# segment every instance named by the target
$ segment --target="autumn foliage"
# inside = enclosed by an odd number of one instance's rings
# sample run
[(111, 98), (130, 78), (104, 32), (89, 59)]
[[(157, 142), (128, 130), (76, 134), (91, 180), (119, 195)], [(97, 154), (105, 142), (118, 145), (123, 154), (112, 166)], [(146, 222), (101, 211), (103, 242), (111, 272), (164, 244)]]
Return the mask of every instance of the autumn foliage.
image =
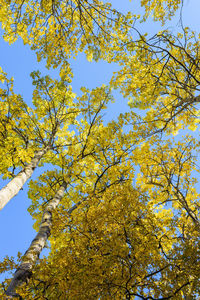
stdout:
[[(27, 181), (29, 187), (28, 196), (32, 202), (28, 210), (34, 220), (36, 236), (25, 253), (16, 258), (6, 257), (0, 264), (0, 272), (13, 271), (13, 276), (2, 283), (0, 293), (2, 299), (110, 299), (200, 299), (199, 239), (200, 229), (200, 197), (198, 185), (199, 170), (198, 155), (200, 146), (197, 131), (199, 127), (200, 44), (199, 37), (187, 27), (174, 34), (165, 28), (167, 21), (175, 16), (183, 4), (181, 0), (143, 0), (139, 1), (144, 10), (144, 15), (140, 16), (130, 12), (123, 14), (112, 4), (96, 0), (22, 0), (3, 0), (0, 4), (0, 20), (6, 42), (13, 43), (20, 37), (37, 55), (38, 61), (45, 59), (47, 68), (53, 67), (59, 69), (59, 80), (33, 70), (31, 75), (34, 87), (31, 105), (14, 92), (14, 80), (8, 77), (4, 70), (0, 69), (0, 149), (1, 155), (0, 168), (2, 179), (10, 180), (0, 191), (0, 205), (1, 209), (18, 193), (23, 194), (22, 187)], [(118, 70), (113, 74), (108, 87), (104, 84), (91, 90), (83, 86), (78, 95), (73, 92), (73, 74), (69, 59), (76, 57), (83, 52), (89, 62), (103, 60), (118, 65)], [(119, 100), (112, 96), (113, 89), (119, 90), (128, 104), (126, 113), (116, 112), (116, 120), (105, 121), (105, 114), (111, 106)], [(155, 35), (141, 34), (137, 26), (140, 21), (146, 22), (148, 18), (160, 22), (160, 31)], [(37, 178), (31, 178), (36, 168), (42, 170)], [(49, 253), (41, 259), (40, 254), (46, 246)]]

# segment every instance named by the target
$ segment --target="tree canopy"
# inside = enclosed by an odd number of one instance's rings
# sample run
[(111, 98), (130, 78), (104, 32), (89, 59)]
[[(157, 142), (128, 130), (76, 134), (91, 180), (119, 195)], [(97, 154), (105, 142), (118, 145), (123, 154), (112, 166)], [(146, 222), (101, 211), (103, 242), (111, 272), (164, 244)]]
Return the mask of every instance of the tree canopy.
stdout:
[[(13, 78), (9, 78), (5, 70), (0, 69), (0, 145), (1, 155), (0, 168), (2, 180), (8, 181), (0, 191), (0, 206), (1, 210), (18, 192), (32, 201), (28, 210), (34, 221), (35, 236), (24, 254), (19, 253), (15, 258), (7, 256), (0, 264), (1, 273), (10, 271), (13, 276), (6, 276), (0, 288), (1, 299), (145, 299), (200, 299), (199, 243), (200, 225), (200, 192), (198, 187), (199, 159), (199, 90), (199, 58), (200, 42), (198, 34), (184, 26), (180, 15), (180, 27), (172, 32), (167, 27), (168, 21), (182, 13), (183, 0), (137, 1), (143, 9), (143, 16), (133, 12), (121, 13), (111, 2), (95, 0), (2, 0), (0, 6), (0, 20), (5, 41), (13, 43), (19, 38), (36, 53), (38, 61), (45, 60), (47, 69), (52, 67), (58, 70), (57, 79), (33, 70), (31, 75), (34, 88), (31, 104), (15, 92)], [(108, 85), (103, 84), (92, 89), (83, 86), (78, 93), (74, 93), (71, 59), (75, 59), (83, 52), (89, 62), (103, 60), (118, 66), (118, 70), (112, 74)], [(124, 97), (128, 107), (126, 113), (115, 111), (115, 119), (105, 120), (105, 113), (119, 101), (112, 93), (116, 88)], [(152, 36), (150, 32), (145, 34), (140, 32), (140, 22), (148, 22), (149, 17), (160, 25), (158, 32)], [(41, 175), (34, 177), (34, 171), (38, 167)], [(24, 184), (28, 184), (28, 194), (23, 193)], [(47, 247), (47, 254), (42, 257), (42, 250)]]

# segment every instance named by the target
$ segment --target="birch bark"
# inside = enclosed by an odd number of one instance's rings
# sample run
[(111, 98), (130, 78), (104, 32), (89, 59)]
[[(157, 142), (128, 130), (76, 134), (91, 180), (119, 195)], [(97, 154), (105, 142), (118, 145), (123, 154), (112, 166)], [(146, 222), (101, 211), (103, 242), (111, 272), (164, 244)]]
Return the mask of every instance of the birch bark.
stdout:
[(52, 224), (52, 214), (60, 202), (64, 195), (67, 184), (64, 182), (59, 189), (52, 200), (48, 204), (45, 209), (43, 214), (41, 224), (38, 232), (36, 236), (33, 240), (30, 246), (26, 252), (23, 257), (22, 262), (14, 274), (14, 276), (6, 292), (6, 296), (19, 297), (19, 296), (15, 291), (16, 288), (24, 282), (26, 282), (31, 276), (33, 268), (39, 256), (45, 245), (47, 240), (50, 235), (50, 232)]
[(21, 171), (4, 187), (0, 190), (0, 210), (3, 209), (6, 204), (15, 196), (16, 196), (25, 183), (32, 175), (39, 162), (44, 155), (47, 151), (47, 148), (45, 148), (41, 150), (36, 152), (33, 158), (29, 164)]

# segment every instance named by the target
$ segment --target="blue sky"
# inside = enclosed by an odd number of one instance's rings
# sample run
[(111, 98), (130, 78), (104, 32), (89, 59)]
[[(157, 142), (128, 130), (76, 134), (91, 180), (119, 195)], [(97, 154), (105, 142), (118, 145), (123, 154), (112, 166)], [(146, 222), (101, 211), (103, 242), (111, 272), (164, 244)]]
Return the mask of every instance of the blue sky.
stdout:
[[(35, 232), (32, 227), (33, 222), (27, 211), (30, 201), (27, 196), (27, 184), (22, 192), (11, 201), (6, 206), (0, 213), (0, 237), (1, 241), (0, 254), (0, 261), (5, 255), (16, 256), (18, 251), (24, 253), (30, 244), (35, 235)], [(11, 45), (3, 41), (2, 34), (0, 30), (0, 65), (7, 74), (14, 77), (15, 91), (23, 95), (25, 102), (30, 103), (33, 89), (31, 83), (31, 79), (29, 75), (33, 70), (41, 70), (44, 74), (48, 72), (45, 68), (45, 62), (38, 63), (35, 54), (19, 40), (15, 44)], [(75, 74), (73, 82), (74, 91), (77, 92), (81, 86), (92, 88), (108, 82), (114, 70), (117, 70), (117, 66), (103, 62), (95, 63), (87, 62), (83, 54), (78, 56), (77, 60), (72, 61), (72, 68)], [(199, 23), (200, 0), (185, 0), (183, 16), (183, 21), (185, 26), (190, 26), (193, 30), (200, 31)], [(113, 6), (117, 9), (125, 12), (129, 10), (135, 13), (140, 10), (138, 5), (136, 5), (137, 0), (131, 2), (128, 0), (112, 0)], [(117, 113), (128, 109), (126, 100), (121, 97), (119, 93), (115, 93), (117, 101), (109, 112), (109, 118), (115, 117)], [(147, 31), (153, 33), (160, 28), (160, 24), (154, 24), (150, 21), (146, 24), (139, 24), (139, 29), (144, 32)], [(176, 20), (168, 24), (170, 27), (178, 24), (178, 16)], [(34, 179), (41, 173), (40, 169), (35, 172)], [(5, 181), (0, 181), (0, 187), (5, 185)], [(57, 74), (51, 71), (50, 74)]]

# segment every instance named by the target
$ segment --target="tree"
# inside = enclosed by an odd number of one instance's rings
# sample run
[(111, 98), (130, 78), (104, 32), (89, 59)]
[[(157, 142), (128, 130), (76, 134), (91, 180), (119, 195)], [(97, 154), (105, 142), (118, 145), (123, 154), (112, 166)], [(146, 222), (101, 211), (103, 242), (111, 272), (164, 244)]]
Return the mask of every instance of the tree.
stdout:
[[(12, 42), (19, 36), (36, 51), (39, 59), (47, 58), (47, 66), (59, 67), (61, 80), (54, 80), (49, 77), (41, 77), (37, 71), (32, 74), (36, 87), (33, 97), (34, 110), (12, 91), (12, 80), (8, 80), (5, 73), (0, 74), (7, 87), (1, 91), (2, 105), (0, 120), (2, 125), (1, 138), (1, 147), (9, 156), (9, 161), (0, 167), (5, 177), (13, 177), (11, 183), (25, 173), (28, 181), (39, 161), (52, 165), (35, 180), (29, 182), (29, 196), (32, 201), (29, 211), (35, 220), (34, 226), (38, 233), (25, 254), (16, 262), (7, 256), (1, 265), (2, 271), (16, 269), (12, 280), (5, 280), (1, 293), (11, 297), (19, 297), (27, 299), (134, 299), (195, 299), (200, 295), (199, 284), (199, 194), (196, 186), (198, 167), (196, 160), (199, 150), (199, 143), (195, 136), (186, 135), (182, 138), (171, 138), (180, 130), (194, 130), (198, 125), (199, 79), (199, 42), (194, 33), (185, 28), (177, 36), (164, 29), (151, 38), (139, 33), (134, 22), (137, 17), (130, 13), (123, 15), (107, 4), (97, 0), (89, 1), (10, 1), (4, 1), (0, 6), (0, 16), (6, 39)], [(72, 75), (68, 58), (83, 51), (87, 54), (88, 61), (102, 59), (119, 64), (120, 69), (112, 78), (109, 87), (103, 86), (90, 91), (82, 87), (82, 95), (76, 98), (70, 85)], [(165, 24), (167, 18), (172, 18), (182, 1), (152, 1), (140, 1), (145, 10), (144, 22), (149, 15)], [(118, 88), (129, 100), (131, 111), (118, 116), (118, 120), (105, 123), (102, 113), (112, 101), (111, 88)], [(49, 247), (49, 252), (46, 257), (38, 259), (43, 247)], [(145, 110), (140, 117), (134, 109)], [(12, 195), (17, 194), (11, 186)], [(20, 173), (15, 176), (15, 169)]]
[[(33, 73), (33, 82), (36, 86), (33, 96), (33, 104), (35, 105), (35, 109), (33, 110), (26, 105), (19, 96), (12, 94), (6, 98), (6, 94), (4, 92), (2, 102), (4, 107), (4, 115), (2, 121), (6, 130), (6, 136), (2, 133), (2, 141), (4, 152), (12, 154), (10, 160), (6, 161), (6, 166), (3, 166), (4, 177), (14, 177), (0, 192), (0, 197), (1, 209), (18, 193), (25, 183), (30, 177), (40, 161), (47, 152), (51, 151), (51, 157), (60, 146), (56, 136), (60, 129), (65, 123), (65, 128), (73, 123), (79, 112), (78, 108), (72, 104), (73, 94), (69, 85), (69, 88), (64, 80), (59, 81), (52, 81), (49, 77), (41, 78), (39, 73)], [(23, 169), (16, 175), (14, 174), (14, 170), (21, 167)], [(21, 106), (25, 108), (22, 116), (21, 114)], [(9, 172), (9, 167), (13, 167), (13, 172)], [(6, 92), (9, 93), (10, 89)]]
[[(127, 175), (131, 181), (131, 168), (130, 163), (126, 161), (128, 155), (133, 149), (136, 141), (130, 134), (123, 134), (121, 129), (122, 121), (120, 124), (113, 122), (105, 127), (99, 115), (101, 111), (110, 100), (109, 96), (104, 87), (83, 95), (79, 101), (83, 105), (86, 101), (85, 107), (82, 111), (83, 118), (77, 125), (77, 133), (74, 138), (77, 143), (72, 143), (68, 150), (63, 149), (63, 151), (61, 155), (54, 159), (54, 163), (61, 167), (63, 172), (53, 171), (49, 172), (40, 177), (38, 184), (30, 191), (29, 195), (33, 200), (34, 205), (31, 207), (30, 212), (35, 208), (40, 209), (44, 206), (44, 201), (47, 203), (46, 208), (41, 210), (43, 215), (41, 225), (38, 225), (40, 221), (40, 213), (33, 214), (37, 216), (37, 228), (39, 226), (38, 234), (22, 259), (22, 262), (18, 268), (12, 281), (7, 290), (7, 295), (16, 296), (15, 289), (19, 283), (25, 281), (29, 278), (35, 263), (49, 236), (52, 224), (52, 218), (55, 208), (59, 209), (60, 202), (64, 201), (64, 191), (68, 184), (72, 186), (71, 200), (64, 203), (64, 208), (73, 203), (72, 207), (69, 207), (67, 211), (68, 217), (81, 203), (93, 203), (93, 198), (111, 186), (119, 184), (124, 181)], [(62, 131), (62, 136), (66, 138), (66, 131)], [(42, 184), (42, 180), (46, 183), (46, 187)], [(38, 202), (42, 196), (43, 201)], [(111, 138), (115, 133), (115, 139)], [(130, 147), (130, 141), (134, 144)], [(56, 224), (57, 230), (60, 224)], [(102, 101), (103, 92), (105, 97)], [(79, 199), (78, 204), (75, 198)], [(49, 192), (52, 190), (53, 195)], [(95, 131), (95, 138), (93, 134)], [(66, 153), (63, 157), (64, 151)]]

